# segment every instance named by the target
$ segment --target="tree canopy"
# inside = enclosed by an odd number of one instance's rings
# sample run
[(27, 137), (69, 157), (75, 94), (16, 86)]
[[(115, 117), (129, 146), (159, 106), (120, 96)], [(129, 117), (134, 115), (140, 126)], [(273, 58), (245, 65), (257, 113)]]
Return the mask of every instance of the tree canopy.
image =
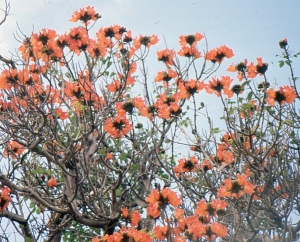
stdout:
[[(80, 24), (63, 34), (58, 34), (54, 29), (45, 29), (24, 37), (16, 55), (8, 58), (0, 55), (0, 149), (2, 153), (0, 169), (0, 212), (2, 233), (1, 238), (10, 242), (9, 229), (14, 230), (27, 241), (97, 241), (120, 242), (177, 241), (295, 241), (299, 238), (300, 224), (299, 215), (300, 153), (299, 128), (300, 124), (298, 84), (292, 60), (300, 54), (291, 51), (286, 38), (279, 42), (282, 53), (279, 62), (279, 67), (288, 66), (290, 73), (282, 87), (270, 82), (267, 76), (268, 64), (260, 57), (253, 61), (244, 60), (230, 65), (227, 60), (234, 56), (233, 50), (225, 45), (208, 50), (205, 35), (200, 32), (179, 36), (179, 49), (167, 48), (153, 53), (152, 48), (159, 40), (158, 36), (133, 35), (131, 31), (119, 25), (100, 28), (92, 38), (90, 31), (101, 17), (91, 6), (74, 11), (70, 21)], [(149, 73), (146, 60), (159, 61), (162, 69), (156, 73)], [(215, 115), (207, 105), (209, 97), (222, 112)], [(228, 65), (227, 73), (215, 77), (220, 65)], [(213, 120), (221, 118), (223, 126), (215, 127)], [(207, 47), (203, 50), (198, 47), (200, 42)], [(3, 225), (5, 217), (10, 226)]]

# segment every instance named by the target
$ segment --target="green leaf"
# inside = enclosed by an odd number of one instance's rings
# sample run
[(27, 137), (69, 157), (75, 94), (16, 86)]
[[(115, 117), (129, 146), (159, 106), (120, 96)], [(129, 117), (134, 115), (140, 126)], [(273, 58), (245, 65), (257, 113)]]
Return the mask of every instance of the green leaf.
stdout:
[(120, 156), (120, 160), (126, 161), (127, 159), (127, 154), (126, 153), (122, 153)]
[(213, 133), (216, 134), (220, 132), (220, 129), (218, 127), (213, 129)]
[(251, 100), (252, 96), (253, 96), (253, 92), (251, 91), (250, 91), (247, 96), (247, 99), (250, 100)]
[(37, 208), (35, 212), (39, 215), (41, 213), (40, 208)]
[(250, 83), (250, 80), (248, 81), (243, 82), (241, 86), (244, 87)]
[(107, 155), (106, 154), (106, 151), (104, 150), (99, 150), (98, 153), (103, 156)]
[(286, 64), (289, 66), (291, 65), (291, 61), (286, 60), (285, 63)]
[(284, 65), (284, 61), (279, 61), (279, 66), (281, 69)]

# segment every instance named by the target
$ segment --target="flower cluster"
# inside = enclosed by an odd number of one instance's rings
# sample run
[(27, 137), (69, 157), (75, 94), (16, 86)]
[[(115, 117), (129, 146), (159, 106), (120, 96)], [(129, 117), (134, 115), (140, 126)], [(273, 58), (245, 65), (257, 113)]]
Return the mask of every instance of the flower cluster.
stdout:
[(165, 208), (167, 205), (171, 205), (175, 207), (176, 207), (181, 204), (181, 199), (177, 196), (176, 192), (173, 191), (169, 188), (164, 188), (160, 191), (156, 189), (152, 191), (145, 200), (149, 203), (147, 210), (149, 216), (154, 217), (152, 218), (157, 218), (159, 217), (161, 212), (160, 210)]
[(9, 194), (10, 194), (11, 190), (7, 187), (2, 187), (4, 188), (0, 188), (0, 212), (1, 212), (6, 209), (11, 201), (11, 198)]
[(219, 190), (218, 191), (218, 197), (232, 197), (238, 199), (246, 193), (247, 194), (251, 194), (255, 192), (254, 189), (255, 186), (249, 181), (247, 179), (247, 175), (245, 175), (237, 174), (237, 179), (234, 180), (226, 179), (223, 181), (224, 185), (220, 186)]

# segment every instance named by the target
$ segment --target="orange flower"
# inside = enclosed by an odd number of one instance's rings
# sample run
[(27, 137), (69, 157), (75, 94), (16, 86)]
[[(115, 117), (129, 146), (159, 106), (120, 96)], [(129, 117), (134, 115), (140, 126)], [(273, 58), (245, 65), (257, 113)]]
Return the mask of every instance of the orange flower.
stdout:
[(121, 209), (121, 210), (123, 218), (128, 218), (129, 216), (128, 208), (126, 207), (124, 208)]
[(273, 88), (265, 92), (268, 94), (268, 99), (267, 97), (266, 101), (270, 106), (274, 106), (276, 101), (281, 105), (282, 105), (286, 102), (287, 103), (292, 103), (297, 96), (296, 92), (295, 91), (292, 87), (288, 86), (282, 86), (284, 87), (280, 87), (279, 90), (275, 91), (274, 90)]
[(18, 83), (19, 81), (18, 70), (14, 69), (8, 69), (10, 70), (6, 70), (2, 71), (2, 72), (0, 76), (0, 89), (6, 90), (10, 90), (12, 87), (17, 88), (19, 83)]
[(194, 218), (193, 219), (189, 221), (189, 218), (186, 219), (186, 221), (187, 231), (190, 236), (192, 236), (192, 239), (195, 240), (196, 240), (204, 235), (205, 235), (205, 228), (202, 222), (200, 222), (196, 216), (190, 216)]
[(8, 157), (10, 154), (13, 159), (16, 159), (18, 155), (20, 155), (25, 149), (22, 145), (15, 141), (11, 141), (6, 144), (6, 148), (4, 149), (3, 154), (6, 157)]
[(65, 112), (61, 109), (63, 108), (59, 108), (55, 110), (56, 116), (57, 114), (58, 119), (63, 120), (67, 119), (69, 116), (68, 112)]
[(211, 202), (207, 203), (205, 199), (202, 199), (198, 204), (196, 210), (195, 209), (195, 214), (203, 216), (207, 216), (207, 215), (216, 217), (215, 216), (218, 214), (218, 215), (226, 213), (225, 212), (225, 208), (229, 205), (223, 200), (215, 199)]
[(113, 157), (113, 153), (108, 152), (107, 154), (106, 152), (105, 161), (112, 159), (113, 159), (114, 155)]
[(139, 35), (141, 36), (137, 37), (133, 40), (133, 44), (136, 49), (138, 49), (142, 46), (141, 45), (147, 46), (145, 47), (150, 48), (150, 46), (157, 44), (159, 39), (158, 38), (157, 36), (153, 34), (152, 36), (145, 36)]
[(81, 28), (77, 27), (70, 30), (69, 35), (67, 35), (66, 41), (68, 45), (69, 49), (77, 55), (81, 54), (80, 53), (80, 51), (85, 51), (87, 48), (89, 44), (90, 39), (89, 38), (87, 30), (85, 28)]
[[(110, 27), (101, 28), (96, 34), (96, 35), (99, 40), (100, 41), (104, 41), (109, 44), (111, 43), (111, 39), (114, 38), (119, 41), (122, 35), (122, 34), (126, 32), (126, 29), (123, 27), (118, 26), (120, 25), (114, 25)], [(107, 42), (104, 40), (107, 39)]]
[(55, 187), (58, 185), (56, 179), (54, 178), (50, 178), (47, 183), (50, 188)]
[(132, 126), (126, 118), (127, 117), (125, 117), (118, 116), (113, 119), (114, 118), (110, 118), (105, 120), (104, 129), (106, 131), (112, 136), (115, 138), (120, 138), (123, 136), (128, 134), (128, 133), (132, 128)]
[(231, 196), (237, 199), (241, 197), (244, 193), (251, 194), (255, 192), (254, 190), (254, 186), (250, 181), (246, 180), (247, 176), (245, 175), (243, 175), (237, 174), (238, 179), (234, 180), (226, 179), (223, 181), (225, 185), (226, 186), (221, 186), (218, 191), (218, 197), (231, 197)]
[(157, 51), (158, 60), (164, 62), (167, 66), (172, 65), (174, 65), (174, 61), (173, 60), (175, 56), (175, 54), (173, 50), (165, 49), (166, 50)]
[(178, 85), (178, 88), (182, 94), (182, 97), (189, 98), (194, 95), (194, 94), (199, 92), (201, 90), (205, 88), (206, 86), (204, 82), (205, 81), (194, 80), (196, 79), (192, 79), (184, 82), (180, 82)]
[(87, 6), (86, 9), (81, 8), (73, 13), (72, 17), (70, 21), (73, 22), (77, 22), (79, 20), (83, 22), (86, 26), (89, 25), (90, 21), (91, 20), (95, 21), (102, 17), (97, 13), (95, 12), (94, 7)]
[(101, 42), (92, 40), (90, 40), (90, 42), (87, 48), (88, 53), (89, 51), (90, 56), (96, 59), (100, 57), (100, 56), (104, 58), (107, 52), (107, 46)]
[(195, 47), (198, 41), (200, 41), (203, 37), (204, 39), (204, 35), (203, 35), (198, 32), (194, 35), (189, 35), (185, 36), (183, 35), (179, 37), (179, 40), (180, 46), (184, 47), (185, 46), (188, 44), (189, 45), (192, 47)]
[(218, 163), (223, 163), (230, 164), (234, 162), (234, 160), (233, 153), (227, 150), (227, 146), (226, 145), (218, 144), (217, 155)]
[(201, 53), (195, 48), (186, 46), (183, 46), (178, 53), (178, 55), (185, 57), (189, 57), (187, 58), (194, 57), (196, 59), (200, 58), (201, 57)]
[(173, 191), (169, 188), (164, 188), (163, 190), (162, 188), (161, 195), (163, 199), (163, 203), (166, 204), (170, 204), (175, 207), (176, 207), (181, 204), (181, 200), (177, 195), (177, 193)]
[(163, 240), (167, 238), (169, 230), (169, 227), (167, 226), (155, 226), (153, 230), (154, 234), (156, 239), (161, 240)]
[(130, 220), (131, 226), (137, 226), (141, 219), (141, 216), (139, 212), (133, 210), (131, 213)]
[(196, 156), (191, 156), (188, 160), (184, 158), (179, 159), (178, 163), (179, 163), (174, 169), (175, 174), (179, 177), (181, 172), (192, 172), (196, 170), (194, 169), (198, 167), (198, 160)]
[(158, 218), (160, 215), (160, 206), (157, 202), (155, 203), (150, 203), (147, 208), (147, 212), (150, 217), (154, 218)]
[(230, 88), (230, 85), (233, 80), (228, 76), (222, 76), (221, 80), (217, 78), (213, 78), (212, 81), (209, 81), (209, 85), (208, 83), (205, 88), (207, 93), (213, 94), (211, 93), (215, 93), (219, 98), (222, 91), (230, 98), (233, 96), (233, 93)]
[(156, 78), (155, 76), (155, 81), (157, 82), (164, 81), (168, 82), (169, 81), (173, 78), (176, 78), (178, 75), (176, 71), (169, 69), (168, 71), (164, 71), (158, 72)]
[(208, 172), (206, 171), (213, 169), (213, 167), (210, 161), (205, 159), (200, 165), (199, 167), (201, 170), (202, 168), (204, 172)]
[(159, 217), (160, 213), (160, 208), (169, 205), (176, 207), (181, 204), (181, 200), (177, 195), (177, 193), (173, 191), (169, 188), (163, 188), (162, 191), (158, 191), (157, 189), (152, 191), (145, 200), (145, 201), (149, 203), (147, 210), (149, 216), (155, 218)]
[(92, 242), (99, 242), (99, 237), (97, 236), (92, 238)]
[(260, 75), (266, 74), (264, 73), (267, 71), (268, 67), (268, 63), (264, 63), (262, 62), (262, 58), (260, 57), (257, 58), (256, 72)]
[(232, 72), (236, 72), (237, 70), (238, 74), (238, 77), (239, 81), (242, 81), (244, 77), (245, 79), (245, 74), (247, 70), (247, 59), (245, 59), (244, 62), (240, 62), (240, 63), (236, 65), (232, 64), (227, 69), (227, 71)]
[(3, 187), (5, 188), (0, 188), (0, 212), (1, 212), (6, 209), (9, 204), (11, 201), (11, 196), (10, 198), (9, 193), (12, 191), (7, 187)]
[(226, 56), (226, 58), (230, 58), (234, 56), (232, 49), (231, 49), (226, 46), (220, 46), (220, 47), (210, 50), (206, 55), (206, 59), (212, 61), (213, 63), (218, 62), (220, 65), (221, 63)]
[(268, 63), (263, 63), (261, 57), (258, 57), (257, 60), (257, 65), (253, 65), (255, 64), (252, 62), (248, 65), (247, 66), (247, 73), (249, 78), (255, 78), (257, 74), (262, 75), (264, 75), (268, 68)]
[(228, 235), (226, 227), (219, 223), (215, 222), (205, 226), (206, 232), (206, 238), (209, 242), (210, 241), (214, 240), (217, 236), (222, 238)]
[(120, 81), (116, 80), (114, 81), (106, 87), (108, 91), (113, 92), (117, 92), (119, 89), (120, 91), (121, 85)]

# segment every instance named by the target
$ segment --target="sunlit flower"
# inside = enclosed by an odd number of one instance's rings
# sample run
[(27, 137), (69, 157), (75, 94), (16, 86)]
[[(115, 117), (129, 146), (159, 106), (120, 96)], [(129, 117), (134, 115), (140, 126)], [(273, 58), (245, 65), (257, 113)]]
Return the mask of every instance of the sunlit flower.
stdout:
[(176, 71), (169, 69), (168, 71), (164, 71), (158, 72), (156, 78), (155, 76), (155, 81), (157, 82), (164, 81), (168, 82), (169, 81), (173, 78), (176, 78), (178, 75)]
[(101, 17), (94, 9), (94, 7), (87, 6), (86, 9), (81, 8), (78, 10), (77, 10), (74, 12), (70, 21), (73, 22), (77, 22), (78, 20), (82, 21), (85, 25), (89, 25), (90, 21), (91, 20), (95, 21)]
[(212, 61), (213, 63), (218, 62), (216, 63), (222, 64), (220, 63), (224, 60), (225, 56), (226, 58), (230, 58), (234, 56), (232, 49), (231, 49), (224, 45), (214, 49), (210, 50), (206, 55), (206, 59)]
[(187, 45), (187, 44), (191, 46), (191, 47), (195, 47), (198, 41), (200, 41), (203, 37), (204, 39), (204, 35), (203, 35), (198, 32), (194, 35), (187, 35), (185, 36), (183, 35), (179, 37), (179, 42), (182, 48), (183, 47)]
[(54, 187), (58, 185), (56, 179), (54, 178), (50, 178), (47, 183), (47, 184), (50, 188)]
[(140, 35), (140, 36), (135, 38), (134, 40), (133, 38), (133, 44), (136, 49), (139, 49), (141, 46), (142, 45), (146, 46), (148, 48), (153, 45), (157, 44), (159, 39), (158, 38), (157, 36), (153, 34), (152, 36), (144, 36)]
[(182, 158), (179, 159), (178, 164), (174, 169), (175, 174), (179, 177), (180, 177), (180, 173), (188, 172), (192, 172), (195, 171), (195, 168), (198, 168), (198, 158), (195, 156), (191, 156), (190, 159)]
[(212, 202), (206, 202), (205, 198), (204, 200), (203, 198), (198, 204), (196, 210), (195, 209), (195, 214), (203, 216), (207, 216), (207, 215), (216, 217), (215, 216), (218, 214), (224, 214), (225, 212), (225, 210), (228, 205), (224, 200), (215, 199), (214, 198)]
[(227, 236), (227, 231), (226, 227), (219, 223), (215, 222), (212, 223), (205, 226), (206, 232), (206, 237), (207, 241), (211, 241), (215, 239), (218, 237), (222, 238), (226, 236)]
[(155, 238), (159, 240), (163, 240), (167, 238), (169, 230), (169, 227), (167, 226), (155, 226), (153, 230), (153, 232), (155, 236)]
[(128, 134), (128, 133), (132, 128), (132, 126), (126, 118), (127, 117), (118, 116), (114, 118), (110, 118), (105, 120), (104, 129), (106, 131), (112, 136), (115, 138), (120, 138)]
[(0, 188), (0, 212), (1, 212), (6, 209), (11, 201), (11, 198), (9, 194), (12, 191), (7, 187), (2, 187), (4, 188)]
[(195, 94), (195, 93), (199, 93), (198, 92), (206, 87), (206, 83), (205, 85), (204, 81), (194, 80), (196, 79), (191, 79), (184, 82), (180, 82), (178, 85), (178, 88), (182, 94), (181, 96), (185, 98), (189, 98)]
[(293, 88), (289, 86), (282, 86), (284, 87), (280, 87), (279, 90), (275, 91), (274, 90), (273, 88), (265, 92), (268, 94), (268, 99), (267, 97), (266, 101), (270, 106), (274, 106), (276, 101), (281, 105), (283, 105), (285, 103), (292, 103), (297, 96), (296, 92), (295, 92), (294, 88)]
[(214, 78), (207, 84), (205, 88), (207, 92), (211, 94), (213, 93), (217, 95), (219, 97), (222, 92), (228, 96), (228, 98), (231, 98), (233, 95), (233, 93), (230, 88), (230, 85), (233, 80), (228, 76), (222, 76), (222, 79)]
[(25, 149), (21, 144), (15, 141), (11, 141), (6, 144), (6, 148), (4, 149), (3, 154), (5, 157), (9, 157), (9, 156), (14, 159), (16, 159), (18, 155), (22, 154)]
[(245, 175), (237, 174), (237, 179), (235, 180), (226, 179), (223, 181), (225, 185), (220, 187), (218, 191), (218, 197), (233, 197), (237, 199), (244, 195), (244, 193), (251, 194), (255, 192), (254, 190), (254, 186), (250, 181), (246, 180), (247, 176)]
[(175, 56), (175, 54), (173, 50), (165, 49), (166, 50), (158, 51), (157, 52), (158, 60), (163, 62), (167, 65), (172, 65), (170, 66), (174, 65), (174, 60), (173, 60)]
[(201, 57), (201, 53), (195, 48), (186, 46), (183, 46), (178, 53), (178, 55), (185, 57), (189, 57), (187, 58), (194, 57), (196, 59), (200, 58)]

